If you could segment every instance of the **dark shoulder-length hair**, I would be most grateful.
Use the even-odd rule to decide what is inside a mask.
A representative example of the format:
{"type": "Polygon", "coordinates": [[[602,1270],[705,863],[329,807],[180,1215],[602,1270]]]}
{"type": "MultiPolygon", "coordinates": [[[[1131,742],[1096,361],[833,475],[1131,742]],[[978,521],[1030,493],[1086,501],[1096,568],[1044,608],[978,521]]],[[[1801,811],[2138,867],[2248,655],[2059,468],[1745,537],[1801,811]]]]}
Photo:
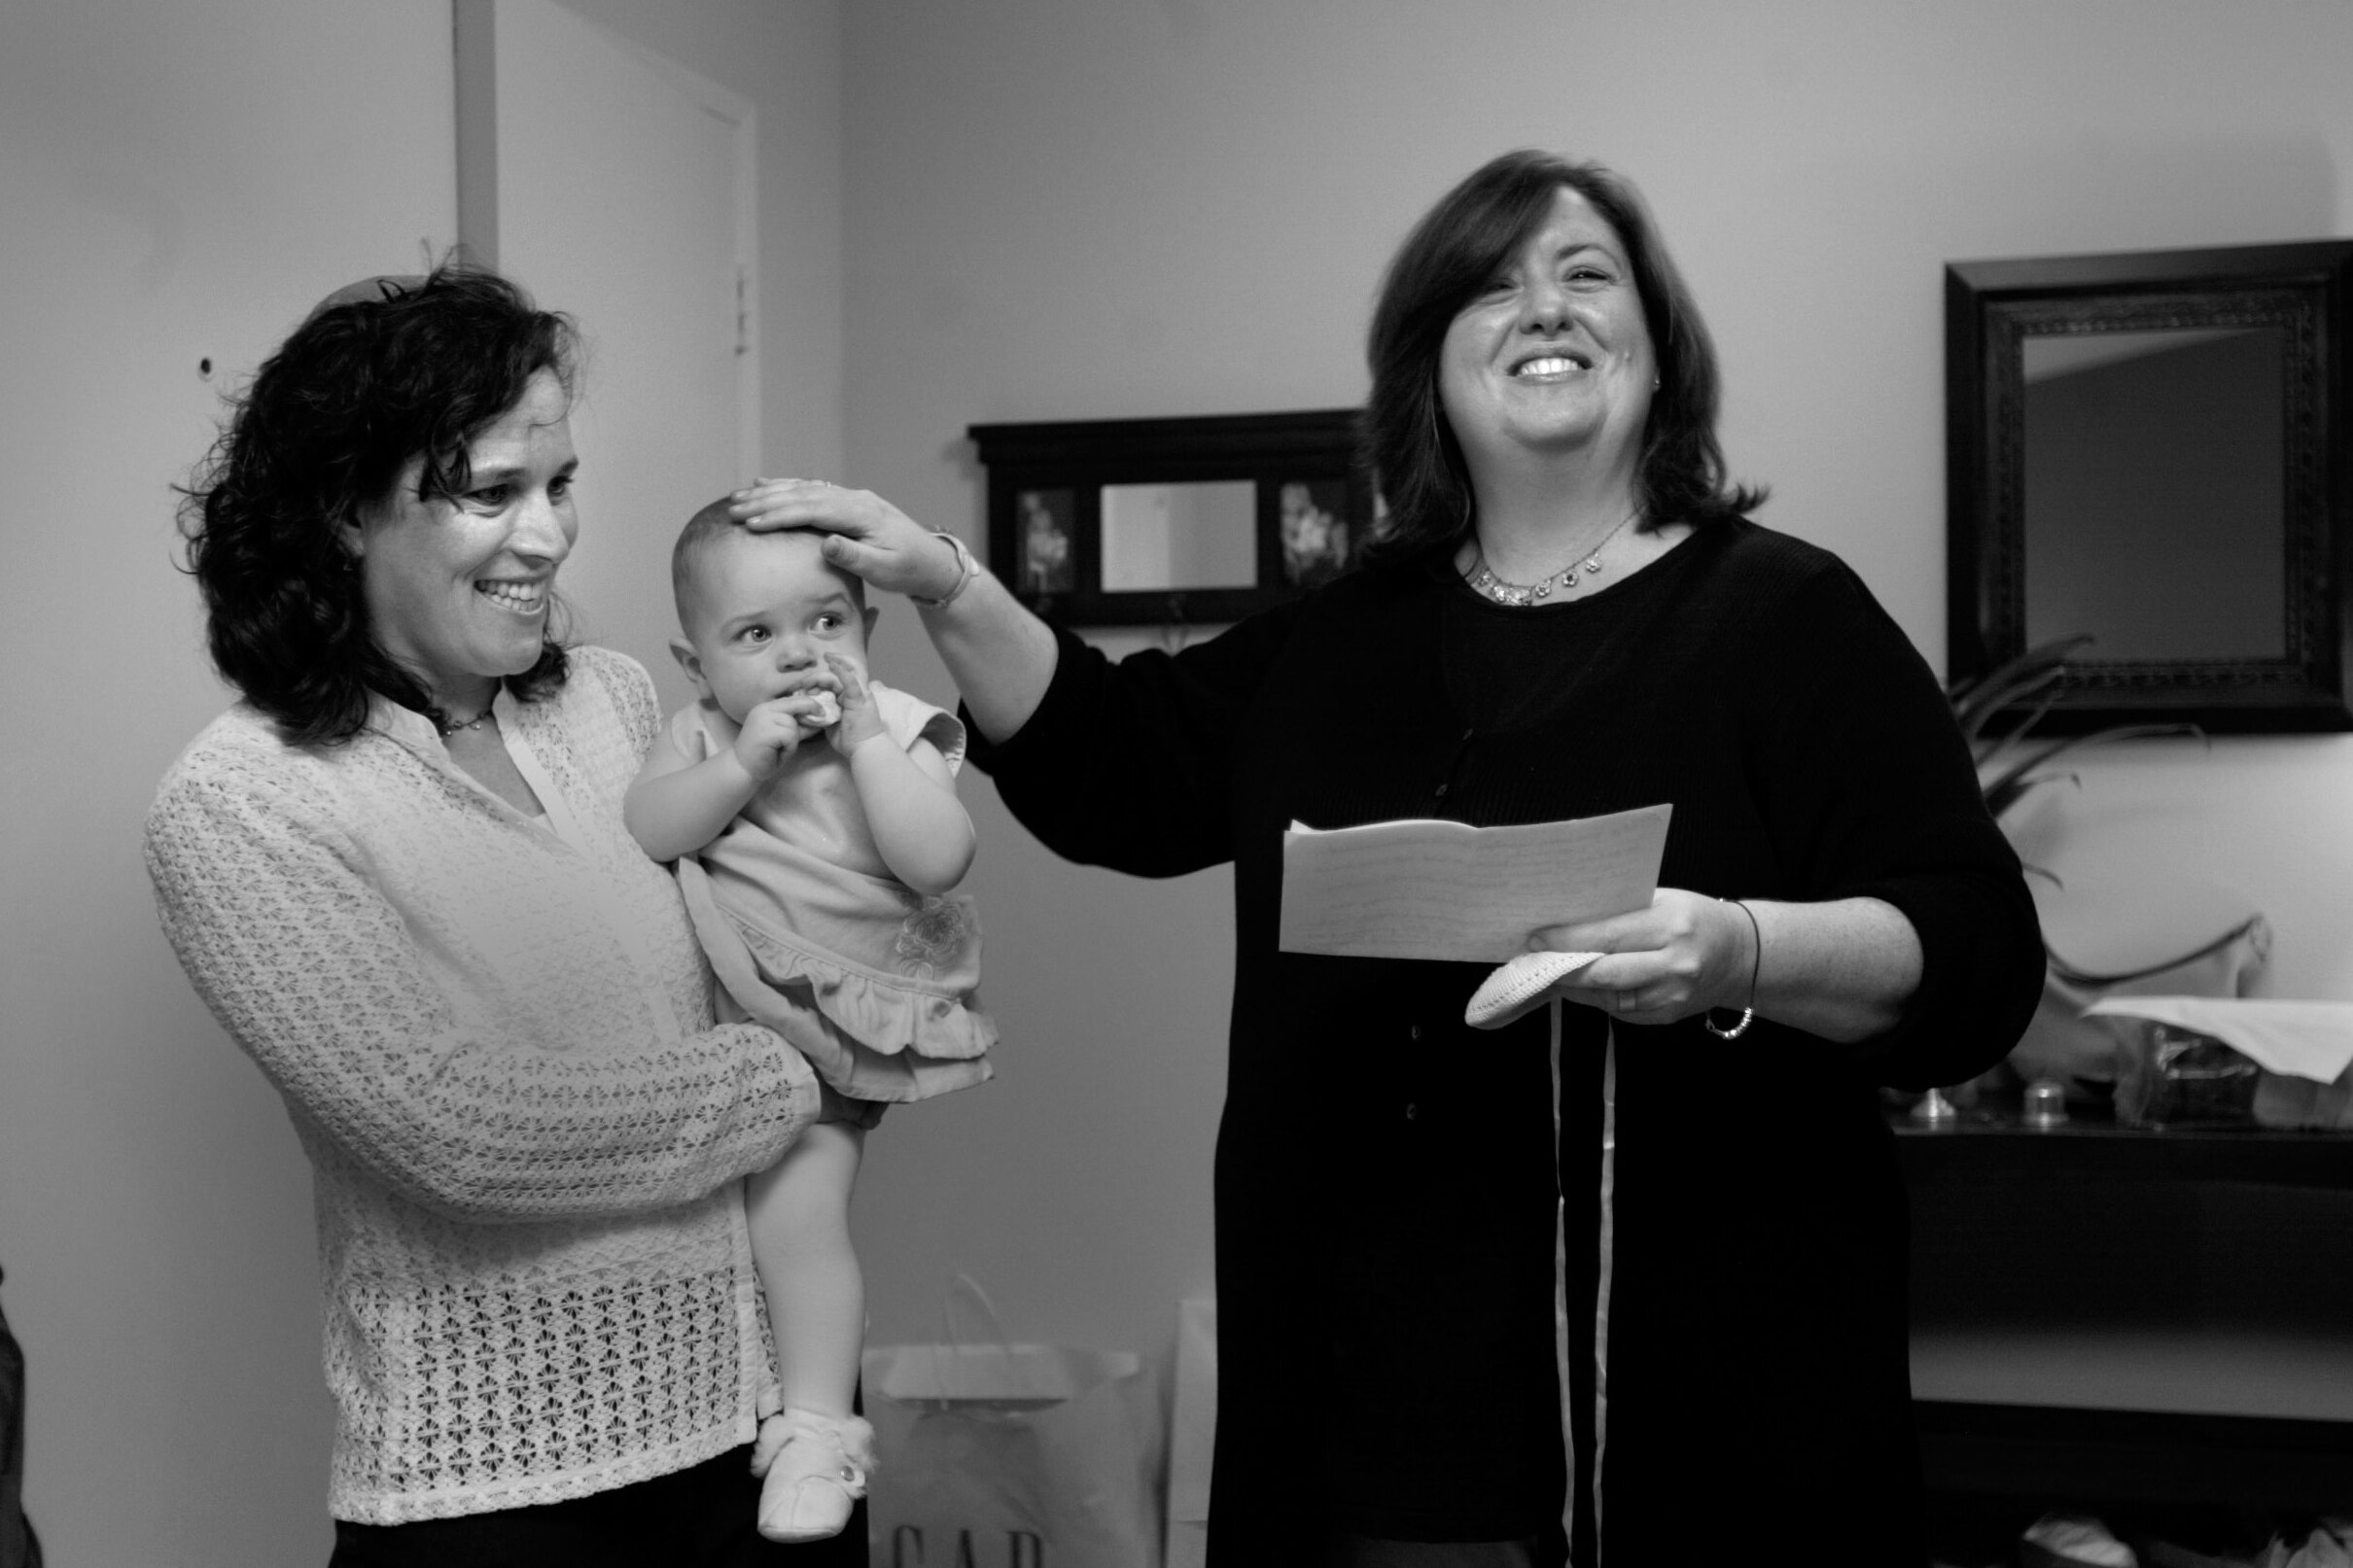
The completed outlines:
{"type": "MultiPolygon", "coordinates": [[[[188,562],[207,608],[209,651],[220,672],[295,745],[332,747],[365,728],[373,693],[446,723],[417,677],[383,651],[371,633],[358,561],[344,543],[344,528],[389,499],[412,460],[420,462],[419,498],[454,497],[468,488],[470,441],[519,402],[533,375],[551,370],[570,393],[574,384],[578,336],[568,317],[538,309],[517,286],[490,272],[451,263],[419,277],[372,279],[331,295],[263,366],[233,402],[218,439],[183,494],[179,519],[188,562]]],[[[552,636],[531,670],[505,682],[519,699],[541,697],[563,683],[568,661],[552,636]]]]}
{"type": "Polygon", "coordinates": [[[1712,343],[1697,306],[1633,186],[1596,162],[1575,163],[1540,151],[1522,150],[1493,158],[1441,198],[1409,234],[1386,272],[1367,339],[1372,387],[1361,424],[1359,449],[1387,511],[1369,553],[1394,555],[1461,540],[1471,527],[1472,494],[1463,455],[1439,402],[1438,376],[1443,340],[1454,318],[1487,286],[1544,222],[1561,188],[1578,192],[1607,220],[1625,248],[1658,364],[1660,383],[1650,404],[1636,480],[1643,528],[1677,519],[1701,525],[1741,514],[1764,502],[1765,490],[1729,482],[1716,432],[1721,384],[1712,343]]]}

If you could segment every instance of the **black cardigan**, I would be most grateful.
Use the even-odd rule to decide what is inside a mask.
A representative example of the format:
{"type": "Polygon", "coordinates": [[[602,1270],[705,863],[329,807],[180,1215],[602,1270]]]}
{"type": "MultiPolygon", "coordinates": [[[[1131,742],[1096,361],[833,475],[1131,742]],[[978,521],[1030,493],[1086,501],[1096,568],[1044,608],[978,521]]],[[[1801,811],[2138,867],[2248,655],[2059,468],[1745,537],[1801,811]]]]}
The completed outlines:
{"type": "MultiPolygon", "coordinates": [[[[1661,884],[1732,898],[1883,898],[1919,933],[1925,973],[1895,1029],[1854,1048],[1765,1023],[1729,1044],[1689,1022],[1618,1031],[1602,1523],[1610,1565],[1708,1558],[1706,1540],[1804,1543],[1813,1561],[1918,1561],[1918,1466],[1910,1425],[1905,1298],[1908,1214],[1876,1086],[1953,1083],[1999,1060],[2032,1012],[2044,962],[2033,908],[1929,670],[1855,575],[1825,551],[1741,521],[1703,529],[1647,568],[1573,605],[1507,611],[1471,595],[1435,553],[1360,572],[1172,657],[1147,651],[1114,665],[1068,634],[1042,705],[1013,739],[973,750],[1022,821],[1066,857],[1155,877],[1234,861],[1238,956],[1228,1088],[1215,1167],[1221,1411],[1212,1487],[1212,1564],[1307,1564],[1325,1530],[1422,1540],[1540,1537],[1558,1561],[1564,1471],[1553,1314],[1557,1179],[1564,1202],[1576,1486],[1591,1499],[1604,1019],[1565,1007],[1557,1166],[1547,1014],[1489,1035],[1461,1022],[1484,967],[1278,953],[1282,830],[1436,815],[1486,825],[1591,816],[1664,801],[1674,807],[1661,884]],[[1518,690],[1467,689],[1470,671],[1515,673],[1518,690]]],[[[1578,1561],[1591,1561],[1592,1508],[1578,1508],[1578,1561]]]]}

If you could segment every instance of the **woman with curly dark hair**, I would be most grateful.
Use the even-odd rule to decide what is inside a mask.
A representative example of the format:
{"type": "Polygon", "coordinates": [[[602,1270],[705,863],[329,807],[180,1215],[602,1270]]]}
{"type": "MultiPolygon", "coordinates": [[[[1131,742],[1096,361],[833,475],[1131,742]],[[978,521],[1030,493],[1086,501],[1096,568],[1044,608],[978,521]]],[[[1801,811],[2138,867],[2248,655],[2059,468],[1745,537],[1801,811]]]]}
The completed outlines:
{"type": "Polygon", "coordinates": [[[810,1562],[863,1562],[861,1539],[786,1550],[755,1534],[761,1418],[777,1410],[776,1379],[746,1237],[739,1177],[773,1164],[818,1111],[819,1089],[802,1056],[765,1027],[714,1024],[709,984],[675,887],[622,827],[620,799],[660,721],[650,680],[625,655],[559,643],[554,581],[574,543],[573,329],[496,275],[446,267],[425,277],[370,279],[327,298],[256,374],[191,492],[182,516],[216,664],[244,699],[201,733],[167,773],[147,821],[147,854],[164,927],[199,994],[282,1094],[314,1171],[324,1280],[327,1376],[338,1409],[331,1485],[337,1565],[513,1562],[751,1564],[795,1549],[810,1562]]]}
{"type": "Polygon", "coordinates": [[[1728,483],[1715,436],[1717,370],[1706,333],[1630,187],[1598,166],[1518,152],[1474,171],[1405,238],[1374,310],[1366,450],[1391,519],[1370,565],[1199,645],[1117,662],[1035,619],[965,553],[874,497],[790,480],[755,487],[736,508],[754,526],[824,529],[828,559],[916,600],[974,720],[975,753],[1015,814],[1064,855],[1151,876],[1233,863],[1238,950],[1227,1098],[1216,1162],[1221,1417],[1212,1487],[1211,1563],[1421,1566],[1678,1563],[1785,1551],[1816,1563],[1921,1562],[1920,1488],[1908,1405],[1905,1202],[1877,1087],[1956,1082],[2001,1057],[2035,1005],[2043,964],[2033,908],[1929,669],[1851,571],[1820,549],[1744,519],[1759,494],[1728,483]],[[1493,1034],[1465,1018],[1485,966],[1284,953],[1278,946],[1284,829],[1437,816],[1484,825],[1591,817],[1667,802],[1673,810],[1658,893],[1648,909],[1530,935],[1530,946],[1601,954],[1493,1034]]]}

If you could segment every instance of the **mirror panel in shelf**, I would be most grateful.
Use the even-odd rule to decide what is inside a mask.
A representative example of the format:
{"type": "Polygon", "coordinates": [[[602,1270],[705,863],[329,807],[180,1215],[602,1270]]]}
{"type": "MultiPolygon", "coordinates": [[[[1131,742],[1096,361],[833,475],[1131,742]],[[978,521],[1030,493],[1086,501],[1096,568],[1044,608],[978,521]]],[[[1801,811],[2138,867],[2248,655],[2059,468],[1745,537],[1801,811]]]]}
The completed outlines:
{"type": "Polygon", "coordinates": [[[2353,240],[2287,245],[1955,263],[1946,271],[1949,483],[1949,673],[1956,680],[1984,673],[2034,645],[2089,635],[2042,731],[2065,733],[2140,720],[2190,721],[2218,732],[2353,729],[2345,689],[2347,549],[2346,331],[2353,291],[2353,240]]]}
{"type": "Polygon", "coordinates": [[[977,425],[967,431],[988,471],[989,565],[1024,603],[1047,618],[1075,626],[1198,624],[1233,621],[1327,580],[1351,564],[1371,520],[1371,496],[1352,460],[1356,410],[1329,410],[1167,419],[977,425]]]}
{"type": "Polygon", "coordinates": [[[1104,485],[1100,494],[1101,580],[1104,591],[1159,593],[1228,588],[1249,589],[1257,586],[1257,484],[1250,479],[1171,483],[1104,485]]]}

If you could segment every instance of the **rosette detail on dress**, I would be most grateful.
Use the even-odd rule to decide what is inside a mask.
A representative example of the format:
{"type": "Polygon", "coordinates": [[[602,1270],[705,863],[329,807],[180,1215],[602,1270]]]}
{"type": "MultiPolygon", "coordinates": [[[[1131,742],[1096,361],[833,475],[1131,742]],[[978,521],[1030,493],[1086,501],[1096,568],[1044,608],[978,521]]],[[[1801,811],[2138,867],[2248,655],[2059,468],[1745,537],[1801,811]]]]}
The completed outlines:
{"type": "Polygon", "coordinates": [[[826,1084],[851,1098],[881,1102],[914,1101],[985,1082],[994,1072],[984,1054],[996,1040],[996,1028],[978,1007],[979,929],[973,901],[957,893],[925,897],[896,883],[833,869],[801,900],[770,902],[755,919],[739,900],[719,897],[714,883],[728,876],[686,856],[677,864],[678,881],[702,945],[725,994],[751,1019],[781,1029],[786,1016],[813,1005],[838,1028],[826,1032],[825,1048],[807,1044],[805,1030],[792,1038],[826,1084]]]}

